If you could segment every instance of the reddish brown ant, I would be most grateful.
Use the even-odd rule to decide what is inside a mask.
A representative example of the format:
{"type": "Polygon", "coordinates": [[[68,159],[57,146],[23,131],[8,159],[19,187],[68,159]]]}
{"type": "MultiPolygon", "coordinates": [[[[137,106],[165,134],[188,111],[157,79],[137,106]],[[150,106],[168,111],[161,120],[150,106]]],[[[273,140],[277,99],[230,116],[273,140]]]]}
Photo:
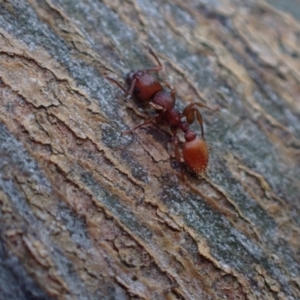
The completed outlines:
{"type": "Polygon", "coordinates": [[[207,167],[209,158],[209,153],[207,145],[204,138],[203,123],[201,114],[196,106],[209,108],[206,105],[194,102],[187,105],[181,114],[175,107],[175,91],[169,84],[165,83],[165,84],[171,91],[163,91],[163,87],[151,73],[154,72],[158,72],[162,70],[162,65],[161,63],[153,51],[149,49],[150,54],[154,57],[158,64],[158,66],[149,69],[134,71],[128,74],[126,81],[129,87],[128,91],[118,82],[114,79],[110,77],[105,77],[113,82],[124,91],[127,96],[133,96],[142,103],[147,103],[154,108],[156,114],[150,119],[126,132],[130,132],[146,124],[153,122],[159,125],[169,126],[172,133],[172,142],[175,147],[175,157],[178,162],[181,162],[181,157],[179,147],[179,139],[177,135],[178,128],[184,132],[185,142],[182,149],[182,156],[188,168],[197,174],[199,174],[205,171],[207,167]],[[195,115],[201,128],[201,138],[198,138],[195,132],[190,129],[189,124],[193,123],[195,119],[195,115]],[[181,121],[184,116],[187,121],[181,121]]]}

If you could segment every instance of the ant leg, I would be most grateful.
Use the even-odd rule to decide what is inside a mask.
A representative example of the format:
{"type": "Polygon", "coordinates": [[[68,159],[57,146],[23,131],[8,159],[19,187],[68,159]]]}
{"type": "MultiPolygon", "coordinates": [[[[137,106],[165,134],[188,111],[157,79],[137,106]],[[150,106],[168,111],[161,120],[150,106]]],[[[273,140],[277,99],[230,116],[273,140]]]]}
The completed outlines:
{"type": "Polygon", "coordinates": [[[152,49],[149,46],[149,51],[150,53],[155,59],[158,64],[158,66],[148,69],[147,69],[143,71],[150,72],[154,71],[159,72],[161,69],[162,71],[162,65],[160,61],[152,49]]]}
{"type": "Polygon", "coordinates": [[[166,87],[170,89],[171,96],[175,104],[176,92],[176,91],[174,87],[170,85],[167,81],[164,81],[164,83],[166,86],[166,87]]]}
{"type": "Polygon", "coordinates": [[[199,110],[194,106],[197,105],[199,107],[204,108],[211,109],[211,108],[201,103],[197,102],[193,102],[189,104],[188,104],[183,111],[182,115],[186,117],[188,123],[190,124],[194,122],[194,112],[199,110]]]}
{"type": "Polygon", "coordinates": [[[203,122],[202,116],[199,110],[197,109],[195,109],[195,111],[198,123],[200,124],[201,130],[201,135],[203,140],[205,139],[204,137],[203,122]]]}
{"type": "Polygon", "coordinates": [[[193,123],[195,119],[195,114],[197,119],[197,120],[201,128],[201,135],[204,140],[203,120],[200,111],[194,106],[196,105],[199,107],[204,107],[210,109],[209,107],[201,103],[197,102],[195,103],[193,102],[186,106],[181,115],[185,117],[188,124],[192,124],[193,123]]]}
{"type": "Polygon", "coordinates": [[[135,77],[131,84],[130,89],[126,92],[127,96],[132,96],[136,81],[136,79],[135,77]]]}
{"type": "Polygon", "coordinates": [[[170,127],[170,128],[172,135],[171,141],[174,145],[175,151],[175,159],[180,163],[181,161],[181,157],[179,149],[179,139],[177,135],[177,128],[175,127],[170,127]]]}
{"type": "Polygon", "coordinates": [[[127,93],[127,92],[125,88],[115,79],[111,77],[107,76],[104,77],[109,80],[115,84],[121,89],[123,90],[126,95],[127,93]]]}
{"type": "Polygon", "coordinates": [[[123,132],[123,134],[127,134],[130,133],[138,128],[139,128],[145,125],[155,121],[155,123],[159,123],[160,121],[161,113],[164,113],[165,111],[166,110],[162,107],[152,102],[149,102],[149,105],[153,107],[156,111],[157,113],[151,118],[138,125],[132,129],[127,131],[123,132]]]}
{"type": "MultiPolygon", "coordinates": [[[[172,142],[174,146],[175,156],[176,161],[179,163],[180,167],[180,173],[183,181],[185,182],[185,174],[184,169],[182,165],[181,158],[181,156],[179,148],[179,139],[177,135],[175,133],[172,138],[171,142],[172,142]]],[[[172,130],[171,128],[172,133],[177,132],[175,131],[177,130],[172,130]]]]}
{"type": "Polygon", "coordinates": [[[149,119],[144,121],[144,122],[129,130],[122,132],[122,136],[123,134],[127,134],[131,133],[135,130],[141,127],[150,123],[154,122],[154,120],[158,117],[157,113],[156,115],[149,119]]]}
{"type": "Polygon", "coordinates": [[[133,92],[136,81],[136,79],[133,80],[131,84],[130,89],[127,91],[118,81],[111,77],[107,76],[105,76],[105,78],[111,81],[115,84],[121,89],[123,90],[123,91],[126,95],[127,96],[131,96],[133,92]]]}
{"type": "Polygon", "coordinates": [[[159,111],[159,113],[165,113],[166,111],[166,109],[159,105],[152,102],[149,102],[149,105],[155,109],[157,111],[159,111]]]}

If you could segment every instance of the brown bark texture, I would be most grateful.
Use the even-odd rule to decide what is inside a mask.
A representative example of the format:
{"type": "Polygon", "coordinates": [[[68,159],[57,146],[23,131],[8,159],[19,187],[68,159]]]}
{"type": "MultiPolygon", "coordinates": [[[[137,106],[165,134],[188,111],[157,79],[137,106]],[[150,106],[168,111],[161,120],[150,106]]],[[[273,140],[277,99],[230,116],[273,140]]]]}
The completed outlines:
{"type": "MultiPolygon", "coordinates": [[[[299,3],[291,0],[290,12],[279,10],[263,1],[221,0],[210,1],[194,0],[78,0],[0,0],[0,299],[278,299],[300,299],[300,44],[299,3]],[[123,91],[103,77],[109,75],[124,83],[125,75],[131,70],[149,68],[157,64],[147,50],[150,45],[165,67],[158,77],[176,87],[176,107],[181,111],[190,101],[201,101],[215,110],[202,109],[206,139],[210,149],[210,159],[207,173],[197,177],[185,169],[187,179],[184,183],[178,175],[180,168],[175,160],[169,129],[149,124],[126,135],[122,133],[151,117],[153,111],[124,96],[123,91]]],[[[200,126],[196,122],[191,127],[200,135],[200,126]]]]}

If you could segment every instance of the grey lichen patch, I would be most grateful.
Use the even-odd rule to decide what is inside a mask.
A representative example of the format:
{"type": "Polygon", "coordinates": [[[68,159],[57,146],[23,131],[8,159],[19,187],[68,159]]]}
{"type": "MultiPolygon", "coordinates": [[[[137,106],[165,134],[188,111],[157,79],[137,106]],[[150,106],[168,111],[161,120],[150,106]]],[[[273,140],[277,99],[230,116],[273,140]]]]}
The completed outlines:
{"type": "Polygon", "coordinates": [[[120,128],[116,126],[111,126],[105,124],[101,126],[102,132],[102,140],[105,145],[110,148],[118,150],[125,149],[131,144],[134,137],[129,134],[124,134],[124,128],[120,128]]]}
{"type": "Polygon", "coordinates": [[[86,231],[86,222],[83,217],[79,217],[75,212],[71,210],[69,206],[66,205],[66,203],[62,202],[57,206],[56,216],[57,220],[62,222],[66,227],[74,243],[80,248],[82,247],[86,249],[91,248],[91,242],[86,231]]]}
{"type": "MultiPolygon", "coordinates": [[[[128,164],[130,168],[132,174],[135,179],[140,180],[145,183],[149,182],[149,175],[145,167],[138,162],[134,160],[134,158],[135,154],[133,152],[129,152],[126,148],[121,152],[121,158],[125,160],[128,164]]],[[[141,201],[141,199],[138,199],[138,201],[141,201]]]]}
{"type": "Polygon", "coordinates": [[[254,170],[268,178],[269,183],[279,196],[291,201],[290,197],[294,196],[288,192],[287,185],[291,185],[293,181],[292,179],[297,173],[297,169],[294,170],[289,168],[280,157],[277,151],[264,135],[258,129],[257,125],[248,122],[239,126],[235,135],[232,133],[227,135],[232,144],[232,151],[243,159],[245,164],[254,168],[254,170]],[[283,177],[281,172],[285,172],[285,176],[283,177]]]}
{"type": "MultiPolygon", "coordinates": [[[[72,287],[72,291],[82,295],[86,293],[85,288],[75,272],[71,263],[64,255],[61,250],[53,241],[50,237],[50,230],[44,222],[37,218],[30,208],[23,194],[15,183],[10,180],[6,180],[0,177],[0,186],[9,199],[13,199],[11,206],[16,220],[13,226],[18,226],[18,223],[22,222],[27,225],[21,226],[21,231],[16,236],[7,235],[7,241],[12,248],[16,238],[21,246],[14,251],[23,262],[26,255],[25,265],[27,270],[31,272],[31,268],[36,265],[37,274],[33,272],[34,279],[42,285],[41,278],[47,278],[49,272],[51,275],[51,279],[48,278],[48,286],[44,289],[51,295],[58,295],[60,292],[68,290],[68,287],[72,287]],[[36,277],[38,273],[44,276],[36,277]]],[[[2,223],[8,228],[12,225],[5,224],[5,219],[2,219],[2,223]]]]}
{"type": "MultiPolygon", "coordinates": [[[[67,69],[82,90],[88,92],[92,98],[99,99],[99,103],[105,113],[109,116],[116,115],[113,110],[114,106],[110,105],[106,95],[106,91],[103,85],[104,81],[98,71],[94,67],[86,65],[83,61],[71,59],[72,53],[63,40],[58,37],[38,19],[34,11],[30,7],[23,3],[16,2],[14,5],[14,9],[22,15],[22,20],[16,20],[14,15],[9,11],[4,8],[3,13],[0,17],[0,22],[7,31],[15,36],[29,47],[29,50],[31,46],[35,50],[40,47],[42,47],[48,51],[50,55],[66,69],[67,69]],[[9,24],[23,21],[23,26],[19,27],[19,31],[12,31],[17,27],[10,27],[9,24]],[[31,26],[36,29],[33,35],[27,31],[27,26],[31,26]]],[[[40,63],[43,64],[42,60],[40,63]]]]}
{"type": "MultiPolygon", "coordinates": [[[[115,156],[119,156],[130,169],[132,176],[138,180],[140,180],[145,183],[148,182],[148,178],[149,174],[147,174],[145,167],[138,162],[134,159],[134,154],[132,148],[134,148],[135,140],[136,138],[130,135],[123,134],[120,130],[113,127],[104,125],[102,128],[103,129],[102,134],[102,140],[106,146],[108,146],[113,152],[115,156]]],[[[142,201],[142,195],[139,199],[135,199],[139,202],[142,201]]]]}
{"type": "Polygon", "coordinates": [[[202,235],[206,237],[208,242],[212,247],[211,251],[217,253],[221,257],[224,264],[231,264],[235,267],[248,268],[247,263],[242,260],[243,255],[241,252],[239,258],[234,261],[230,261],[231,253],[235,253],[235,251],[242,249],[238,242],[232,239],[232,243],[224,243],[224,240],[228,238],[231,234],[231,227],[226,219],[220,215],[217,214],[212,210],[199,198],[195,198],[191,195],[186,195],[183,201],[175,206],[174,203],[171,207],[174,212],[182,216],[187,224],[202,235]]]}
{"type": "Polygon", "coordinates": [[[130,210],[126,207],[113,195],[108,193],[95,179],[90,173],[85,172],[81,174],[81,179],[84,184],[91,190],[95,198],[99,201],[112,213],[120,219],[120,221],[124,222],[129,229],[135,232],[137,227],[140,231],[135,233],[145,240],[151,241],[152,234],[150,230],[140,224],[137,226],[138,222],[135,217],[130,210]]]}
{"type": "MultiPolygon", "coordinates": [[[[293,198],[294,193],[290,193],[291,185],[293,190],[297,189],[294,179],[298,177],[299,170],[286,163],[286,158],[282,156],[280,152],[269,139],[268,134],[260,129],[260,119],[250,121],[247,117],[249,113],[244,105],[242,99],[231,90],[228,96],[229,89],[222,88],[222,92],[226,97],[229,102],[229,106],[230,110],[226,109],[220,111],[214,125],[207,133],[208,141],[213,145],[210,168],[212,178],[218,179],[223,173],[218,166],[221,154],[233,154],[240,158],[242,162],[255,170],[266,178],[273,189],[277,192],[279,197],[282,197],[290,202],[295,202],[293,198]]],[[[226,168],[221,168],[226,171],[226,168]]]]}
{"type": "Polygon", "coordinates": [[[294,0],[288,1],[272,0],[274,1],[267,0],[268,3],[276,8],[276,9],[285,11],[286,12],[293,15],[296,19],[300,20],[300,7],[299,2],[294,0]]]}
{"type": "MultiPolygon", "coordinates": [[[[225,270],[227,265],[242,273],[253,274],[252,264],[257,263],[261,264],[283,285],[287,284],[289,279],[280,271],[280,267],[275,263],[267,258],[268,254],[263,247],[254,243],[245,236],[232,227],[228,221],[222,216],[213,211],[204,201],[191,195],[169,194],[169,191],[165,191],[164,196],[169,195],[167,202],[170,212],[183,218],[186,224],[198,232],[200,235],[205,237],[210,246],[210,250],[213,256],[224,265],[225,270]],[[173,201],[177,198],[177,201],[173,201]],[[232,258],[234,255],[234,261],[232,258]]],[[[261,214],[260,218],[270,228],[266,231],[272,230],[274,236],[274,227],[275,223],[269,218],[269,223],[267,222],[268,216],[260,209],[261,214]]],[[[259,216],[258,211],[253,211],[253,215],[259,216]]],[[[281,251],[278,251],[278,255],[285,257],[281,251]]],[[[270,236],[265,237],[270,243],[270,236]]],[[[267,229],[263,227],[262,231],[267,229]]],[[[289,294],[292,291],[287,290],[289,294]]]]}
{"type": "Polygon", "coordinates": [[[262,79],[257,77],[257,81],[261,83],[258,85],[258,89],[254,93],[255,97],[258,101],[264,108],[266,112],[274,117],[278,121],[279,121],[282,126],[286,128],[286,135],[290,130],[290,135],[294,135],[298,140],[300,137],[299,133],[300,129],[297,120],[299,117],[300,113],[291,108],[286,107],[285,103],[277,94],[277,92],[272,89],[272,87],[266,84],[262,84],[262,79]]]}
{"type": "Polygon", "coordinates": [[[183,8],[178,5],[174,4],[170,5],[166,4],[165,7],[165,9],[170,17],[172,17],[176,23],[177,26],[180,27],[187,27],[190,29],[194,28],[196,26],[196,22],[192,15],[183,8]]]}
{"type": "Polygon", "coordinates": [[[39,167],[37,162],[32,158],[24,147],[8,130],[1,122],[0,124],[0,150],[1,156],[0,165],[1,175],[10,176],[14,175],[9,173],[8,166],[13,165],[18,166],[19,170],[24,173],[37,183],[44,189],[49,192],[51,191],[51,185],[39,167]],[[8,171],[8,174],[2,173],[2,172],[8,171]]]}
{"type": "MultiPolygon", "coordinates": [[[[135,48],[134,45],[135,34],[131,27],[130,27],[125,23],[121,21],[113,10],[103,3],[99,2],[97,3],[90,1],[86,4],[82,3],[78,3],[77,5],[73,5],[72,1],[53,1],[57,5],[72,18],[73,24],[76,24],[84,34],[87,40],[91,41],[93,48],[97,49],[101,48],[104,52],[111,53],[110,49],[112,49],[114,45],[118,46],[126,44],[129,46],[132,45],[132,50],[135,48]],[[112,41],[108,38],[112,36],[115,38],[112,41]],[[90,22],[86,22],[87,18],[90,22]]],[[[111,57],[105,57],[105,60],[108,59],[110,64],[116,69],[120,69],[120,67],[124,67],[124,63],[121,61],[122,53],[116,53],[115,60],[111,59],[111,57]]]]}
{"type": "Polygon", "coordinates": [[[22,264],[18,257],[10,253],[2,237],[4,233],[1,229],[0,234],[0,287],[0,296],[2,299],[23,300],[31,298],[39,299],[43,299],[47,300],[54,299],[39,287],[32,277],[28,273],[22,264]]]}
{"type": "Polygon", "coordinates": [[[227,196],[235,202],[246,217],[250,220],[259,228],[262,233],[269,237],[274,233],[274,229],[275,223],[262,208],[259,204],[252,199],[251,196],[245,194],[243,187],[231,174],[224,163],[220,161],[214,162],[219,165],[214,165],[215,167],[211,172],[213,176],[211,180],[225,191],[227,196]],[[222,168],[223,172],[220,172],[222,168]],[[227,172],[223,171],[226,170],[227,168],[227,172]]]}

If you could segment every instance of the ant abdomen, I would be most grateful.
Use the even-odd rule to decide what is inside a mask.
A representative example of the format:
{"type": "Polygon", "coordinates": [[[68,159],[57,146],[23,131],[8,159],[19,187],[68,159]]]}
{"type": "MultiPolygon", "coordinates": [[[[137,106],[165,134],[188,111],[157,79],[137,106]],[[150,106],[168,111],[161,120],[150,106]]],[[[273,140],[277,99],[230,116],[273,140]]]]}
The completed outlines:
{"type": "Polygon", "coordinates": [[[209,151],[206,144],[205,140],[195,137],[195,139],[186,142],[183,147],[182,152],[184,161],[189,169],[194,172],[194,173],[199,174],[203,173],[206,169],[208,164],[209,158],[209,151]]]}

